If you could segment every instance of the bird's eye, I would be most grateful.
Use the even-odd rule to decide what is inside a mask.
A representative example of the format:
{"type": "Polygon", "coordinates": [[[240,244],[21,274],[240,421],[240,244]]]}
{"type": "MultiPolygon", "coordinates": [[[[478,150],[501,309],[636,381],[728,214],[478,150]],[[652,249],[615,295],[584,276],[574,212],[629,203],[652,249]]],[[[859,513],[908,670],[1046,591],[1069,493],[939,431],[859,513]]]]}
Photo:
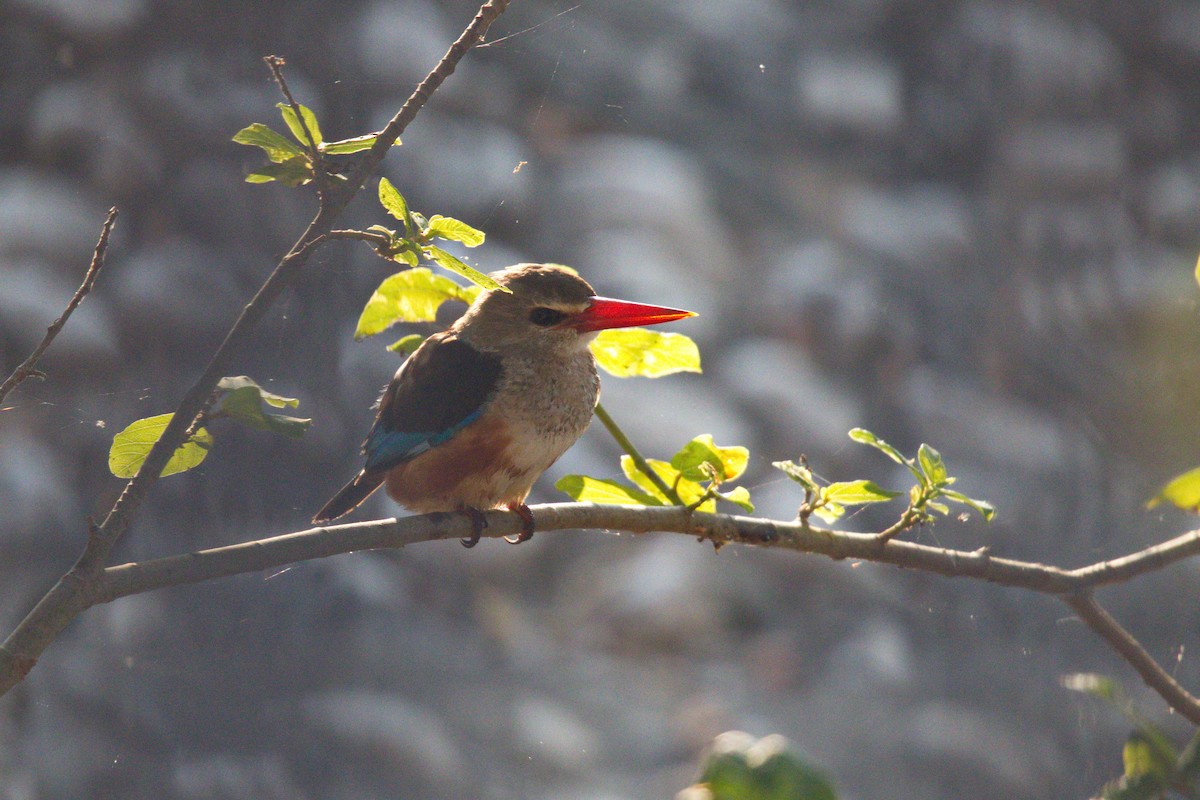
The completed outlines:
{"type": "Polygon", "coordinates": [[[545,307],[537,307],[530,312],[529,319],[533,324],[543,327],[549,327],[557,324],[563,321],[568,315],[564,312],[545,307]]]}

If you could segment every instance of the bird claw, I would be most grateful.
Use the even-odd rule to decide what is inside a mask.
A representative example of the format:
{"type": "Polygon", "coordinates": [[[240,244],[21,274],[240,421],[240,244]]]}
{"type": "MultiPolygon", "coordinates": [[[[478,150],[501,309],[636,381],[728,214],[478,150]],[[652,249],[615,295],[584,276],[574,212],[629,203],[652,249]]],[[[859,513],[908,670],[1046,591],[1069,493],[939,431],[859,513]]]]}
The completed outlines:
{"type": "Polygon", "coordinates": [[[472,528],[472,534],[470,538],[459,539],[462,546],[466,548],[472,548],[480,541],[483,530],[489,525],[483,512],[473,507],[465,506],[459,510],[471,520],[472,528]]]}
{"type": "Polygon", "coordinates": [[[534,519],[531,511],[527,505],[523,503],[510,505],[509,509],[519,516],[522,521],[522,529],[521,533],[513,537],[504,537],[505,541],[510,544],[519,544],[532,538],[535,527],[534,519]]]}

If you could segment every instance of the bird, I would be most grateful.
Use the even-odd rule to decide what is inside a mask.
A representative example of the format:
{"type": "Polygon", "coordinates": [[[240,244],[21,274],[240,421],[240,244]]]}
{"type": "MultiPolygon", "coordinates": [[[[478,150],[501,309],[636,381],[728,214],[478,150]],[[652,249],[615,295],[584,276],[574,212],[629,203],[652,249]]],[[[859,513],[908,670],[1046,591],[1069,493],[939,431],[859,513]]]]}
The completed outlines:
{"type": "Polygon", "coordinates": [[[462,545],[474,547],[486,525],[483,510],[503,507],[521,516],[522,530],[509,543],[527,541],[533,534],[533,517],[525,501],[536,479],[585,433],[599,398],[600,385],[595,360],[587,345],[600,330],[663,323],[694,316],[694,312],[597,296],[591,285],[572,270],[560,265],[525,263],[489,274],[505,290],[483,290],[462,316],[445,331],[431,335],[401,365],[379,399],[377,416],[361,449],[367,460],[359,473],[313,516],[313,524],[325,524],[350,513],[384,484],[391,499],[415,513],[460,512],[471,518],[473,534],[462,545]]]}

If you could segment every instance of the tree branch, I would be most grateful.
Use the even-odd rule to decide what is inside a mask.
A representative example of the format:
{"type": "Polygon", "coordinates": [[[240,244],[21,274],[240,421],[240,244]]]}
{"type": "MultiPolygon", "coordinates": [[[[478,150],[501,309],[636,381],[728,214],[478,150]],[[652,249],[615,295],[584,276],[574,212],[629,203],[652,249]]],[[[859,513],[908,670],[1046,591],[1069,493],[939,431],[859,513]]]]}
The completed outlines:
{"type": "MultiPolygon", "coordinates": [[[[1165,566],[1189,553],[1180,543],[1200,539],[1200,531],[1122,558],[1073,570],[1017,560],[990,557],[985,549],[967,552],[895,540],[881,542],[875,534],[850,533],[811,527],[806,523],[687,511],[684,507],[603,506],[586,503],[538,505],[531,508],[538,534],[564,530],[601,529],[643,533],[652,531],[681,533],[722,545],[730,543],[775,547],[845,559],[883,563],[954,577],[971,577],[1000,585],[1057,595],[1130,664],[1171,707],[1200,725],[1200,702],[1169,676],[1133,637],[1096,604],[1090,593],[1096,583],[1113,583],[1142,574],[1126,564],[1165,566]]],[[[221,577],[281,567],[296,562],[369,549],[396,548],[419,542],[464,538],[476,532],[466,515],[444,513],[316,528],[265,539],[145,562],[109,567],[90,585],[86,603],[93,604],[167,587],[197,583],[221,577]]],[[[491,539],[521,533],[524,522],[518,515],[504,511],[489,511],[482,535],[491,539]]]]}
{"type": "MultiPolygon", "coordinates": [[[[1096,574],[1104,574],[1106,584],[1133,577],[1118,578],[1102,568],[1115,562],[1104,562],[1077,570],[992,556],[985,549],[963,551],[898,540],[881,543],[875,534],[846,532],[814,527],[800,522],[688,511],[682,506],[649,507],[562,503],[531,506],[537,532],[588,529],[608,529],[637,533],[656,532],[688,534],[719,545],[734,543],[779,548],[826,556],[836,560],[852,559],[887,564],[953,577],[969,577],[1004,586],[1054,595],[1077,595],[1094,587],[1096,574]]],[[[462,538],[472,534],[472,522],[464,515],[443,513],[322,527],[189,554],[105,569],[97,585],[95,602],[105,602],[126,595],[366,549],[394,548],[420,542],[462,538]]],[[[521,532],[523,522],[517,514],[496,510],[487,512],[483,538],[498,538],[521,532]]],[[[1116,561],[1139,558],[1145,551],[1116,561]]]]}
{"type": "Polygon", "coordinates": [[[1097,634],[1140,674],[1146,684],[1163,698],[1171,708],[1177,711],[1195,725],[1200,725],[1200,700],[1188,692],[1149,655],[1139,642],[1096,602],[1089,591],[1065,596],[1060,598],[1097,634]]]}
{"type": "Polygon", "coordinates": [[[423,105],[471,47],[483,37],[491,23],[508,6],[508,0],[488,0],[440,62],[419,85],[383,131],[371,149],[359,154],[349,179],[342,189],[324,196],[317,213],[290,251],[282,258],[250,302],[246,306],[205,369],[180,402],[172,418],[137,473],[126,486],[102,523],[92,528],[82,555],[0,646],[0,694],[4,693],[23,678],[46,647],[77,614],[90,604],[89,587],[101,573],[109,553],[125,531],[172,454],[185,439],[187,429],[207,401],[220,378],[227,373],[235,355],[242,351],[272,304],[294,280],[316,246],[333,227],[333,223],[423,105]]]}
{"type": "Polygon", "coordinates": [[[22,382],[30,377],[43,375],[35,367],[64,326],[73,312],[91,290],[103,266],[109,240],[118,212],[114,206],[108,212],[91,260],[82,283],[69,302],[65,310],[48,328],[44,338],[27,359],[14,370],[0,385],[0,402],[22,382]]]}

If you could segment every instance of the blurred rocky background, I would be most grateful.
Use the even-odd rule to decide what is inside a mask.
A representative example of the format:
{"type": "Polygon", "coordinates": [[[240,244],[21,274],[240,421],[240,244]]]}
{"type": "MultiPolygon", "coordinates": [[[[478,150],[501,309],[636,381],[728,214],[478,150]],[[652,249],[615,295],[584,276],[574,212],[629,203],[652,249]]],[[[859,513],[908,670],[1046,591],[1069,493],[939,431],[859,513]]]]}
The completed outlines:
{"type": "MultiPolygon", "coordinates": [[[[415,209],[455,216],[488,231],[474,262],[489,270],[525,259],[573,264],[603,293],[691,308],[703,316],[677,326],[700,341],[706,373],[652,381],[605,379],[606,404],[648,454],[667,456],[698,432],[752,448],[749,484],[763,514],[791,518],[800,497],[770,461],[802,455],[827,479],[866,477],[902,489],[907,475],[845,435],[860,424],[910,452],[923,440],[940,447],[963,490],[996,503],[995,525],[951,519],[912,534],[919,541],[1074,566],[1141,548],[1194,524],[1180,514],[1142,508],[1161,481],[1200,462],[1195,264],[1200,206],[1200,6],[1192,0],[834,0],[516,1],[417,119],[385,167],[415,209]]],[[[1062,673],[1093,670],[1119,677],[1150,714],[1184,736],[1132,674],[1055,600],[986,585],[797,555],[591,531],[540,536],[516,549],[492,540],[469,552],[451,542],[349,556],[128,599],[90,611],[67,630],[21,687],[0,701],[0,798],[447,798],[663,799],[692,782],[702,747],[724,729],[783,734],[830,773],[844,798],[1084,798],[1120,771],[1121,719],[1058,685],[1062,673]]],[[[7,632],[81,550],[87,515],[104,511],[122,487],[105,469],[109,438],[133,419],[172,409],[236,314],[315,209],[309,193],[241,182],[261,156],[228,140],[251,121],[280,125],[263,54],[285,55],[294,93],[319,113],[328,139],[380,128],[476,11],[469,2],[157,2],[153,0],[11,0],[0,7],[0,364],[5,374],[28,353],[79,282],[108,206],[122,210],[105,274],[42,364],[50,379],[23,385],[0,411],[0,621],[7,632]]],[[[326,246],[235,368],[301,403],[315,425],[302,442],[225,428],[204,468],[163,481],[116,558],[147,558],[297,530],[356,466],[373,399],[398,364],[381,343],[350,338],[359,309],[390,268],[363,246],[326,246]]],[[[1101,596],[1187,687],[1200,686],[1194,563],[1101,596]]],[[[597,427],[550,472],[534,499],[561,500],[550,484],[565,472],[617,473],[615,448],[597,427]]],[[[386,221],[368,190],[346,220],[361,227],[386,221]]],[[[887,524],[876,512],[847,521],[863,531],[887,524]]],[[[379,497],[358,518],[396,513],[379,497]]]]}

